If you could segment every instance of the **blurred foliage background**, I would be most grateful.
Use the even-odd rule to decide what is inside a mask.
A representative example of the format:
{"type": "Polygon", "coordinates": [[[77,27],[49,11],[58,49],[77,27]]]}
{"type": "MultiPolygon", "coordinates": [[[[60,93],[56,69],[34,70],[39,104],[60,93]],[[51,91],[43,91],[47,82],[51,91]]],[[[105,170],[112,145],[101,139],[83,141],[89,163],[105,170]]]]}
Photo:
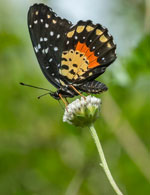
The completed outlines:
{"type": "Polygon", "coordinates": [[[103,82],[109,87],[109,91],[99,96],[103,100],[101,118],[97,121],[95,125],[102,142],[109,166],[116,181],[125,195],[146,195],[150,194],[150,89],[150,0],[114,0],[110,1],[106,0],[59,0],[35,1],[5,0],[1,0],[0,7],[0,195],[7,195],[109,195],[114,194],[101,167],[99,165],[99,160],[96,148],[89,132],[88,128],[82,129],[71,126],[62,122],[63,111],[57,101],[48,96],[46,96],[39,100],[35,98],[43,93],[39,90],[19,86],[19,82],[23,82],[55,90],[44,77],[40,69],[33,50],[29,36],[26,19],[29,6],[36,2],[41,2],[45,3],[51,7],[60,15],[70,20],[74,23],[81,19],[92,19],[94,23],[100,23],[108,28],[114,39],[117,44],[117,50],[118,58],[110,67],[105,74],[98,79],[103,82]]]}

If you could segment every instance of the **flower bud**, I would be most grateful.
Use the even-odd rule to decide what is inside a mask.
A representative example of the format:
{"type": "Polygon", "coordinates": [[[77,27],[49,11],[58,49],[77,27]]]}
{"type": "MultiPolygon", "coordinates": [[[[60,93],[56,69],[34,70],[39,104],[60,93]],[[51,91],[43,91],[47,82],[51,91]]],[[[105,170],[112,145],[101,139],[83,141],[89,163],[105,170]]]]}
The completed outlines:
{"type": "Polygon", "coordinates": [[[84,97],[86,98],[81,97],[81,99],[77,99],[71,103],[66,107],[65,112],[63,118],[63,122],[68,122],[69,124],[73,124],[73,125],[82,127],[90,125],[96,121],[96,120],[99,116],[101,103],[101,99],[99,99],[93,96],[93,97],[89,95],[90,96],[84,97]]]}

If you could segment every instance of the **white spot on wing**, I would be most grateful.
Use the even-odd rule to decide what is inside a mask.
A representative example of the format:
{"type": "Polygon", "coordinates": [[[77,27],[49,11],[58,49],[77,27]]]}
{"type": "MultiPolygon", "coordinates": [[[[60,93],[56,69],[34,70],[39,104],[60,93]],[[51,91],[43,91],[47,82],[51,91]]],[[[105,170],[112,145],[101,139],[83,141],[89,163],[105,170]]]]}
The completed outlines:
{"type": "Polygon", "coordinates": [[[39,43],[38,45],[38,49],[41,49],[41,45],[39,43]]]}
{"type": "Polygon", "coordinates": [[[43,40],[42,36],[40,39],[40,42],[44,41],[43,40]]]}
{"type": "Polygon", "coordinates": [[[40,23],[43,23],[43,19],[39,20],[42,22],[40,23]]]}
{"type": "Polygon", "coordinates": [[[34,24],[37,24],[39,22],[36,20],[35,19],[34,24]]]}
{"type": "Polygon", "coordinates": [[[69,39],[66,44],[68,45],[69,43],[69,39]]]}
{"type": "Polygon", "coordinates": [[[77,35],[76,37],[75,35],[75,39],[78,39],[77,35]]]}
{"type": "Polygon", "coordinates": [[[45,27],[46,28],[50,27],[49,26],[46,22],[45,27]]]}
{"type": "Polygon", "coordinates": [[[39,50],[37,46],[35,47],[34,48],[36,53],[38,53],[39,50]]]}
{"type": "Polygon", "coordinates": [[[46,69],[50,68],[48,67],[50,66],[46,66],[46,69]]]}
{"type": "Polygon", "coordinates": [[[54,34],[54,32],[52,31],[50,31],[50,36],[53,36],[54,34]]]}
{"type": "Polygon", "coordinates": [[[49,49],[50,48],[46,48],[45,51],[46,55],[48,53],[49,49]]]}
{"type": "Polygon", "coordinates": [[[49,62],[52,62],[52,58],[51,59],[50,57],[49,62]]]}
{"type": "Polygon", "coordinates": [[[58,51],[58,47],[54,47],[54,51],[58,51]]]}
{"type": "Polygon", "coordinates": [[[55,77],[55,81],[59,83],[60,81],[56,78],[55,77]]]}
{"type": "Polygon", "coordinates": [[[48,41],[48,38],[45,37],[44,40],[45,42],[48,41]]]}
{"type": "Polygon", "coordinates": [[[52,77],[53,76],[56,74],[52,73],[52,77]]]}
{"type": "Polygon", "coordinates": [[[32,25],[29,25],[29,28],[32,28],[32,25]]]}
{"type": "Polygon", "coordinates": [[[43,49],[42,52],[43,54],[47,54],[49,50],[49,48],[45,48],[47,49],[43,49]]]}
{"type": "Polygon", "coordinates": [[[58,34],[57,37],[58,40],[60,38],[60,34],[58,34]]]}

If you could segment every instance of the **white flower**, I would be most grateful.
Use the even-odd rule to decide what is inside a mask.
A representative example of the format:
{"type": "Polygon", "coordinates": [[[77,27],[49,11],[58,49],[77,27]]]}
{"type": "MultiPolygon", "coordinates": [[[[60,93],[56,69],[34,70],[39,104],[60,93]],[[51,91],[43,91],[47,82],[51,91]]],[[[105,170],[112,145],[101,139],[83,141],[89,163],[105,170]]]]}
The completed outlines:
{"type": "Polygon", "coordinates": [[[90,96],[84,97],[86,98],[81,97],[81,99],[77,99],[68,105],[65,110],[64,117],[63,115],[63,120],[64,122],[68,122],[70,124],[74,124],[76,126],[81,126],[81,127],[89,125],[93,123],[99,116],[101,101],[101,99],[99,99],[93,96],[93,97],[89,95],[90,96]]]}

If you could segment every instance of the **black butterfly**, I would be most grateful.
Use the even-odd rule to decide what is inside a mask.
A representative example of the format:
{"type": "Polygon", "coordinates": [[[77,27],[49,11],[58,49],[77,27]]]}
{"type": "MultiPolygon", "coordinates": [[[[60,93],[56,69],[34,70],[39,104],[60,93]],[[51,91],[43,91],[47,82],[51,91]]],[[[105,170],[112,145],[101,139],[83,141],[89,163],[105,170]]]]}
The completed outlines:
{"type": "Polygon", "coordinates": [[[28,25],[31,38],[36,55],[42,71],[50,83],[54,85],[57,89],[57,91],[53,93],[50,92],[50,95],[56,99],[60,99],[62,97],[73,97],[77,95],[81,92],[93,93],[94,94],[102,92],[107,90],[106,85],[102,83],[95,80],[98,76],[104,73],[106,68],[117,58],[115,52],[116,46],[113,42],[113,37],[108,34],[108,30],[99,24],[94,25],[91,20],[85,21],[79,21],[76,25],[72,25],[72,23],[65,19],[58,17],[54,11],[50,8],[43,4],[35,4],[30,7],[28,14],[28,25]]]}

